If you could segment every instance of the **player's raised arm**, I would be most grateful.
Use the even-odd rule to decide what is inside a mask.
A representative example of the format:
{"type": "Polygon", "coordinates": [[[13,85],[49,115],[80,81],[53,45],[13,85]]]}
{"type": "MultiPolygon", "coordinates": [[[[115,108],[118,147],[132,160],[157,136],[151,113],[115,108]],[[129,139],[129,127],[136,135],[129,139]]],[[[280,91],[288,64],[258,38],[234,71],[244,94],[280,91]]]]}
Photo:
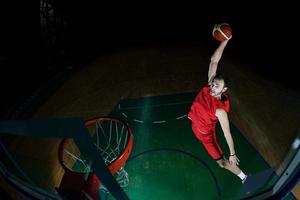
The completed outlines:
{"type": "Polygon", "coordinates": [[[211,58],[211,59],[208,72],[208,84],[212,84],[211,83],[213,79],[216,74],[217,69],[218,65],[219,62],[221,58],[226,45],[227,45],[227,44],[229,40],[224,40],[226,41],[221,42],[217,49],[215,51],[211,58]]]}

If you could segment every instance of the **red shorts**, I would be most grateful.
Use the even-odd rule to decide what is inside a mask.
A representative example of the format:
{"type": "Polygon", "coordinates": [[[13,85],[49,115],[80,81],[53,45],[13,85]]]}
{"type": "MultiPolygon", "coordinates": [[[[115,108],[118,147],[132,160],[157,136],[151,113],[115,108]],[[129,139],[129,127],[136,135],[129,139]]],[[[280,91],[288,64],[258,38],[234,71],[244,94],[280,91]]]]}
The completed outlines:
{"type": "Polygon", "coordinates": [[[192,122],[192,129],[194,133],[197,138],[203,145],[212,158],[216,160],[221,160],[219,159],[223,158],[223,152],[217,141],[215,130],[216,129],[212,129],[208,132],[210,133],[205,133],[201,132],[199,128],[194,124],[192,122]]]}

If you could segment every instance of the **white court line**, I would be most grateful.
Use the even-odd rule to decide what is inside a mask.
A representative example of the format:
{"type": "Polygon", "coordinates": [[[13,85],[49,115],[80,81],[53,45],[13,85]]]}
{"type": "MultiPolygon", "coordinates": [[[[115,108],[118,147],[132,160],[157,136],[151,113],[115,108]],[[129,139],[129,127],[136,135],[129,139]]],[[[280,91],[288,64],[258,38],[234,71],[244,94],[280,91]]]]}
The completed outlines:
{"type": "MultiPolygon", "coordinates": [[[[182,102],[174,103],[164,104],[148,105],[146,106],[149,107],[156,107],[165,106],[169,106],[183,104],[187,104],[193,102],[191,101],[184,101],[182,102]]],[[[139,109],[146,107],[144,106],[138,106],[126,107],[122,107],[122,109],[119,105],[119,110],[124,110],[139,109]]]]}
{"type": "Polygon", "coordinates": [[[187,116],[186,114],[184,115],[183,115],[179,117],[176,118],[177,120],[183,118],[187,116]]]}
{"type": "Polygon", "coordinates": [[[154,121],[152,122],[156,124],[159,123],[165,123],[166,121],[167,120],[163,120],[159,121],[154,121]]]}
{"type": "Polygon", "coordinates": [[[133,119],[133,121],[140,123],[144,123],[144,121],[133,119]]]}

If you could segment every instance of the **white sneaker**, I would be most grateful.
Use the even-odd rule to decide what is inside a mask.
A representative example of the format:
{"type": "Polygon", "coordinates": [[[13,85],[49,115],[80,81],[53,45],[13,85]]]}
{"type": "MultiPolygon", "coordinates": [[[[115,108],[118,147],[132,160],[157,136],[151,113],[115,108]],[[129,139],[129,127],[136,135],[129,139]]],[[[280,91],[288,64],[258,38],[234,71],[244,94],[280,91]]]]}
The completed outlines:
{"type": "Polygon", "coordinates": [[[247,174],[244,179],[242,181],[243,185],[248,177],[247,174]]]}

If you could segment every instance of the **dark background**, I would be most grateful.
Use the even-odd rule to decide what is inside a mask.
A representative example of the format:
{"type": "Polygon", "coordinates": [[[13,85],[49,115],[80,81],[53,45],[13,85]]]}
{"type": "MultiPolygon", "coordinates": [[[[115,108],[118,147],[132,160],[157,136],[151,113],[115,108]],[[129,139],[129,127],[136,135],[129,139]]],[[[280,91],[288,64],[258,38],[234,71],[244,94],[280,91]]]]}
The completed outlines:
{"type": "Polygon", "coordinates": [[[298,76],[296,72],[298,67],[295,51],[297,39],[296,7],[286,2],[263,4],[255,1],[228,4],[224,2],[209,4],[209,2],[201,1],[196,4],[180,3],[156,3],[144,1],[139,4],[133,4],[114,2],[109,5],[93,1],[50,0],[46,1],[53,6],[56,14],[62,23],[56,21],[55,32],[51,33],[40,24],[40,4],[36,2],[13,2],[1,7],[0,68],[1,99],[0,112],[10,112],[9,108],[19,103],[36,89],[60,71],[71,65],[75,68],[80,68],[92,59],[104,53],[111,52],[123,47],[134,46],[141,46],[153,43],[193,42],[206,45],[209,51],[215,48],[216,42],[211,39],[211,32],[213,24],[227,22],[232,25],[234,37],[227,51],[227,55],[254,69],[257,73],[261,74],[267,79],[271,79],[294,90],[299,91],[297,82],[298,76]],[[55,42],[49,43],[49,38],[55,42]]]}

